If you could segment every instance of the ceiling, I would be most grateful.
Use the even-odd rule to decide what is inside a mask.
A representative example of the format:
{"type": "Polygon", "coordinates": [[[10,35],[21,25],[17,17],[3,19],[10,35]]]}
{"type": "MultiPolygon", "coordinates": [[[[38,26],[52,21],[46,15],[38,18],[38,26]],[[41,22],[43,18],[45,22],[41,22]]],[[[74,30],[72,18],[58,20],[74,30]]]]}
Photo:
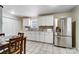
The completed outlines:
{"type": "Polygon", "coordinates": [[[11,15],[18,16],[30,16],[28,17],[32,16],[31,17],[40,15],[45,14],[55,13],[64,12],[70,11],[71,9],[75,7],[75,5],[4,5],[3,12],[4,13],[13,14],[11,15]]]}

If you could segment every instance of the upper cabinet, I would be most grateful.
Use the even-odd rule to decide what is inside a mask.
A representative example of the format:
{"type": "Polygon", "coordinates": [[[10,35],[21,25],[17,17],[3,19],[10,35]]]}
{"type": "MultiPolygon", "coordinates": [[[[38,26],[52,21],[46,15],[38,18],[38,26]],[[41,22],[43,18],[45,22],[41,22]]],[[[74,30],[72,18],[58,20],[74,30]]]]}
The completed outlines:
{"type": "Polygon", "coordinates": [[[44,19],[45,17],[44,16],[40,16],[39,18],[38,16],[38,25],[41,26],[45,26],[45,22],[44,19]]]}
{"type": "Polygon", "coordinates": [[[49,15],[47,16],[39,16],[38,19],[38,25],[41,26],[53,26],[53,15],[49,15]]]}

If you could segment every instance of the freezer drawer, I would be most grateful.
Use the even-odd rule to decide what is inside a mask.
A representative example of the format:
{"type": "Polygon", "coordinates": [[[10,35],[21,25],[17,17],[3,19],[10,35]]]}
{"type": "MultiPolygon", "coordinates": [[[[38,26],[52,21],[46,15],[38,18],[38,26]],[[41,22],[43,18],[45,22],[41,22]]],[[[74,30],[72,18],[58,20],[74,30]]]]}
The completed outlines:
{"type": "Polygon", "coordinates": [[[55,37],[55,45],[58,46],[65,47],[72,48],[72,37],[55,37]]]}

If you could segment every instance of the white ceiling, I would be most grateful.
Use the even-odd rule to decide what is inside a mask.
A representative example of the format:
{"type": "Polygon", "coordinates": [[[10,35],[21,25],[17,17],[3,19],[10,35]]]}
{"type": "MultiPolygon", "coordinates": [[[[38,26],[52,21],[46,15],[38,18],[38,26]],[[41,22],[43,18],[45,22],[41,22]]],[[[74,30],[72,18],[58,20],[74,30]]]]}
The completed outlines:
{"type": "Polygon", "coordinates": [[[4,13],[13,14],[11,15],[18,16],[37,16],[41,14],[46,14],[53,13],[64,12],[69,11],[76,6],[72,5],[4,5],[3,12],[4,13]]]}

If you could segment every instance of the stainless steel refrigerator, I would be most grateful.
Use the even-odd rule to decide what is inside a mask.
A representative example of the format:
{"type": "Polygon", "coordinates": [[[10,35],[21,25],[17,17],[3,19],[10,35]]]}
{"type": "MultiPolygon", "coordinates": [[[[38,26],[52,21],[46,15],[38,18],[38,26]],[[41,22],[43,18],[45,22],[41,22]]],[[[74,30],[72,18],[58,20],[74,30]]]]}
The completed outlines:
{"type": "Polygon", "coordinates": [[[72,18],[70,17],[66,18],[61,18],[57,20],[57,26],[55,27],[55,31],[54,38],[55,36],[54,41],[54,45],[62,47],[72,48],[72,18]]]}

